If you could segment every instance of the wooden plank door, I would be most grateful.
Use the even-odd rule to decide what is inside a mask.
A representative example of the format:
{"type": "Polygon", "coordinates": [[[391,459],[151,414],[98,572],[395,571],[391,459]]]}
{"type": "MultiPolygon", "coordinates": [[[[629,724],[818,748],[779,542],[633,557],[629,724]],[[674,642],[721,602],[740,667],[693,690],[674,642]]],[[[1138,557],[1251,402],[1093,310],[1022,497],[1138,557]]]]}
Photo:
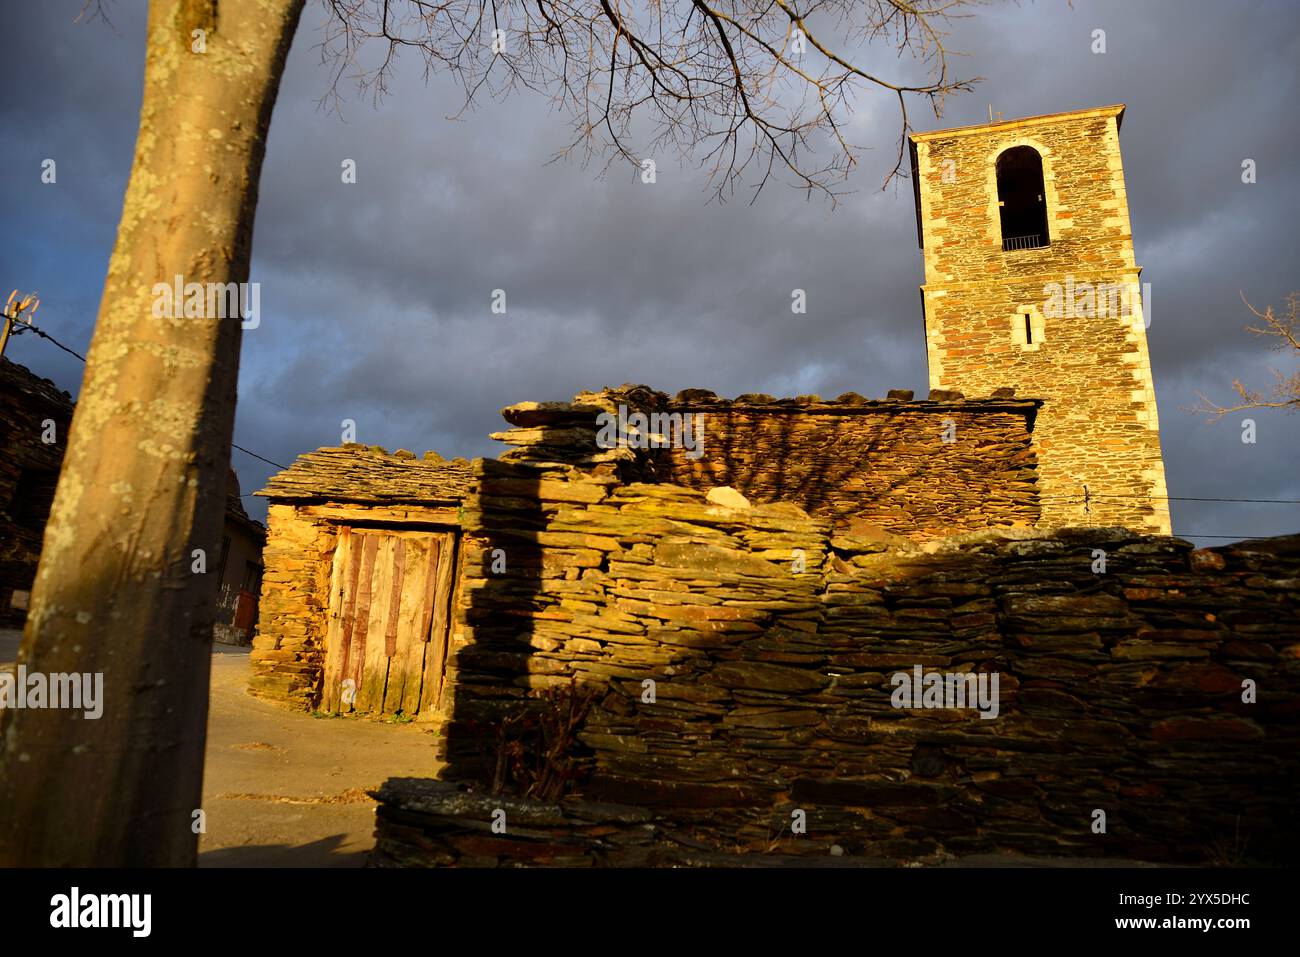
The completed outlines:
{"type": "Polygon", "coordinates": [[[354,554],[357,543],[349,528],[345,527],[340,530],[333,561],[327,624],[325,668],[321,692],[321,709],[327,713],[336,713],[341,710],[344,699],[350,708],[351,696],[343,686],[343,671],[349,651],[356,594],[356,582],[359,565],[354,554]]]}
{"type": "Polygon", "coordinates": [[[452,584],[455,543],[453,533],[343,528],[340,535],[333,562],[322,707],[328,713],[351,712],[416,714],[428,699],[435,705],[440,688],[452,584]]]}
{"type": "Polygon", "coordinates": [[[431,636],[425,657],[420,704],[420,711],[429,714],[438,710],[443,689],[453,601],[457,558],[456,537],[448,533],[440,538],[437,554],[430,554],[431,583],[430,598],[426,611],[430,620],[425,632],[431,636]]]}

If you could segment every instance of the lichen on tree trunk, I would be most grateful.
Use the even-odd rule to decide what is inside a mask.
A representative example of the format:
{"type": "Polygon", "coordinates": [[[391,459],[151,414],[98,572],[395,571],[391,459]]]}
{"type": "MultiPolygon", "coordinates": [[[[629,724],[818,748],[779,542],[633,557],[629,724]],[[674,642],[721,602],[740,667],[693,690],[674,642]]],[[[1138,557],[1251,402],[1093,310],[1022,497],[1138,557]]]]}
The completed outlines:
{"type": "Polygon", "coordinates": [[[153,288],[156,283],[248,281],[253,221],[271,111],[304,0],[167,0],[150,6],[142,107],[134,160],[67,451],[48,525],[19,660],[30,673],[103,673],[103,711],[97,721],[71,709],[8,709],[0,726],[0,865],[189,865],[196,859],[207,710],[213,606],[241,339],[240,319],[155,318],[153,288]],[[205,550],[207,573],[194,572],[196,548],[205,550]]]}

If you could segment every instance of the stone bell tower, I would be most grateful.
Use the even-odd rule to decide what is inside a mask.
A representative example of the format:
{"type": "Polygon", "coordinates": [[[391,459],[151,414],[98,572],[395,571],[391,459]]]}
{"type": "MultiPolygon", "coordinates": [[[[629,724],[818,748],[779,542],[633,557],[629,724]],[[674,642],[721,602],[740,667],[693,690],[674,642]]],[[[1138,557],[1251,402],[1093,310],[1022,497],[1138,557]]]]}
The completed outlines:
{"type": "Polygon", "coordinates": [[[1151,533],[1169,533],[1170,521],[1138,267],[1135,263],[1118,134],[1125,107],[1119,105],[912,135],[911,139],[919,234],[924,255],[925,284],[921,287],[931,387],[985,397],[998,387],[1015,387],[1018,395],[1045,399],[1035,429],[1043,525],[1119,525],[1151,533]]]}

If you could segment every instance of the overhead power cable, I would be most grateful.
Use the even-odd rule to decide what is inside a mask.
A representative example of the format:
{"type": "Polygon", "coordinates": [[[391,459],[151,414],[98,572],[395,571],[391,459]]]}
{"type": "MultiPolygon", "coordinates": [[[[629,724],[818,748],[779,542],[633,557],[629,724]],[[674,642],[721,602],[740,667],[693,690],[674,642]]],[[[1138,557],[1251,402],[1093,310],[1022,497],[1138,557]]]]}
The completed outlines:
{"type": "Polygon", "coordinates": [[[37,326],[24,322],[22,323],[16,323],[12,333],[15,337],[20,334],[29,331],[44,339],[48,340],[59,348],[84,362],[86,361],[85,357],[60,342],[54,337],[37,326]]]}
{"type": "MultiPolygon", "coordinates": [[[[84,362],[86,361],[85,357],[60,342],[53,336],[36,326],[23,323],[15,325],[14,334],[29,331],[49,341],[59,348],[84,362]]],[[[232,448],[242,452],[284,471],[287,467],[232,442],[232,448]]]]}

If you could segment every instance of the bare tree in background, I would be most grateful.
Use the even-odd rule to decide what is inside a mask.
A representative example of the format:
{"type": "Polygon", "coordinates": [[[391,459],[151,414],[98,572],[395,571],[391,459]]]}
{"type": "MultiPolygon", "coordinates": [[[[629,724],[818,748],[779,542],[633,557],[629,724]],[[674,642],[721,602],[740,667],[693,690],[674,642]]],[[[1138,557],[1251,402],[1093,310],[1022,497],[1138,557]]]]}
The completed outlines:
{"type": "MultiPolygon", "coordinates": [[[[154,0],[149,8],[143,94],[136,150],[63,467],[46,532],[19,660],[30,672],[104,674],[104,711],[99,721],[59,709],[5,710],[0,728],[0,865],[185,865],[196,860],[216,575],[199,571],[199,555],[217,555],[233,426],[241,332],[238,319],[154,317],[154,284],[247,282],[259,180],[274,101],[305,0],[154,0]]],[[[896,100],[903,134],[889,181],[902,167],[910,99],[920,99],[937,114],[946,95],[970,86],[950,79],[941,28],[966,0],[642,0],[323,0],[327,18],[322,52],[333,68],[332,92],[347,77],[379,97],[401,52],[416,52],[427,71],[448,70],[463,84],[466,102],[524,87],[548,92],[575,120],[573,147],[641,163],[632,142],[644,122],[650,150],[666,144],[704,159],[722,195],[749,181],[758,190],[774,176],[830,196],[856,160],[846,130],[858,93],[875,90],[896,100]],[[891,80],[855,64],[853,56],[886,44],[925,80],[891,80]]]]}
{"type": "MultiPolygon", "coordinates": [[[[1201,403],[1193,411],[1209,416],[1213,422],[1228,414],[1244,410],[1276,408],[1293,412],[1300,409],[1300,370],[1287,374],[1275,369],[1271,372],[1275,381],[1271,391],[1266,393],[1250,389],[1238,379],[1233,379],[1233,386],[1240,401],[1230,406],[1220,406],[1198,392],[1201,403]]],[[[1248,333],[1274,340],[1269,343],[1271,349],[1285,352],[1295,361],[1300,361],[1300,325],[1296,313],[1300,305],[1300,292],[1288,295],[1286,315],[1279,317],[1271,305],[1261,313],[1243,297],[1245,304],[1259,322],[1245,328],[1248,333]]]]}

